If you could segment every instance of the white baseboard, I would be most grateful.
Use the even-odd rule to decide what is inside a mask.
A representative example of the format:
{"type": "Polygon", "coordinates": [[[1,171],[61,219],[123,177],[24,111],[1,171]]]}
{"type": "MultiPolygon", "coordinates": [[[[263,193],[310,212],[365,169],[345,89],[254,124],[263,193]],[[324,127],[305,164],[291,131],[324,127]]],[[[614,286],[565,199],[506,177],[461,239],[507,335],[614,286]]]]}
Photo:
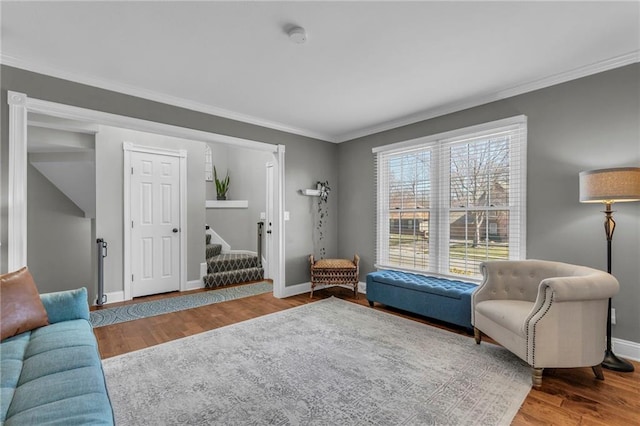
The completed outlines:
{"type": "MultiPolygon", "coordinates": [[[[283,294],[283,298],[289,297],[305,293],[309,293],[311,289],[311,282],[303,283],[291,286],[285,286],[283,294]]],[[[359,282],[359,293],[366,293],[366,283],[362,282],[359,282]]],[[[320,289],[330,287],[321,285],[316,289],[320,289]]],[[[337,285],[340,287],[347,288],[352,288],[345,285],[337,285]]]]}
{"type": "Polygon", "coordinates": [[[204,282],[202,279],[198,279],[200,280],[187,281],[185,291],[193,290],[203,288],[205,287],[204,282]]]}
{"type": "Polygon", "coordinates": [[[206,262],[202,262],[200,265],[200,277],[203,277],[207,275],[207,264],[206,262]]]}
{"type": "Polygon", "coordinates": [[[630,341],[614,338],[612,338],[612,348],[614,353],[618,356],[640,362],[640,343],[636,342],[630,341]]]}
{"type": "MultiPolygon", "coordinates": [[[[124,296],[124,291],[117,291],[115,292],[104,293],[107,299],[105,304],[109,304],[121,302],[125,301],[124,296]]],[[[186,291],[197,289],[204,288],[204,283],[202,279],[199,280],[187,281],[185,292],[186,291]]],[[[97,305],[94,300],[94,306],[97,305]]],[[[206,264],[204,264],[204,265],[206,269],[206,264]]]]}
{"type": "MultiPolygon", "coordinates": [[[[113,303],[122,302],[124,301],[124,291],[115,291],[117,292],[113,292],[105,293],[106,299],[106,303],[104,304],[109,304],[113,303]]],[[[98,305],[94,301],[94,306],[98,305]]]]}
{"type": "Polygon", "coordinates": [[[283,292],[282,298],[290,297],[296,295],[310,292],[311,285],[310,281],[305,283],[303,283],[291,286],[285,286],[283,292]]]}

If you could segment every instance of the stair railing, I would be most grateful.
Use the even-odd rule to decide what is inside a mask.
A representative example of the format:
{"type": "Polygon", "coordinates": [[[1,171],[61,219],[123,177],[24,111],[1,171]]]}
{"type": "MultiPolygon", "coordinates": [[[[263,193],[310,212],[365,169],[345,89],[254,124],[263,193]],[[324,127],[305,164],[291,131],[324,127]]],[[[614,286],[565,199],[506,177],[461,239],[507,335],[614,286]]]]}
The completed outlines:
{"type": "Polygon", "coordinates": [[[262,247],[263,231],[264,223],[263,221],[259,221],[258,223],[257,221],[257,248],[258,266],[261,267],[262,265],[262,247]]]}
{"type": "Polygon", "coordinates": [[[97,306],[101,306],[107,302],[107,296],[104,292],[104,264],[103,266],[104,259],[107,255],[107,249],[108,243],[101,238],[96,239],[97,249],[97,263],[98,285],[98,291],[96,303],[97,306]]]}

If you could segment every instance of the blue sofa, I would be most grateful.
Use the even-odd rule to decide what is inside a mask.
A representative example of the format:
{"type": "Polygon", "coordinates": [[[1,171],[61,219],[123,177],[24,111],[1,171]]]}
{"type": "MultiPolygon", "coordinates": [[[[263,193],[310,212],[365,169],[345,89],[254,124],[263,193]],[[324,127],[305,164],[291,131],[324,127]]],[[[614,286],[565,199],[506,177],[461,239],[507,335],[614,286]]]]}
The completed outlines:
{"type": "Polygon", "coordinates": [[[471,318],[471,296],[477,287],[477,284],[392,270],[382,270],[368,274],[366,280],[366,295],[371,307],[375,302],[460,326],[472,331],[471,318]]]}
{"type": "Polygon", "coordinates": [[[0,403],[0,425],[8,426],[21,425],[114,425],[114,417],[106,386],[96,340],[90,323],[86,288],[76,290],[44,294],[40,296],[51,324],[3,340],[0,344],[0,380],[1,384],[0,403]]]}

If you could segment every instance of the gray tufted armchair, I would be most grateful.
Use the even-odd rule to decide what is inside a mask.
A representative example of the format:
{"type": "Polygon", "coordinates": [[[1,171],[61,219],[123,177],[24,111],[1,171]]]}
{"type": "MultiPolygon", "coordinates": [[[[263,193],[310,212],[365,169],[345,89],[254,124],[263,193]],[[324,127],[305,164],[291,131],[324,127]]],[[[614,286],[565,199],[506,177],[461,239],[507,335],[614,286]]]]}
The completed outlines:
{"type": "Polygon", "coordinates": [[[537,388],[541,386],[543,368],[592,367],[597,379],[604,379],[600,365],[604,357],[606,346],[606,324],[608,308],[608,299],[617,293],[619,288],[618,281],[611,275],[602,271],[586,267],[557,262],[539,260],[491,261],[482,263],[480,267],[484,280],[472,296],[472,321],[476,343],[481,344],[481,331],[525,361],[532,367],[532,385],[537,388]]]}

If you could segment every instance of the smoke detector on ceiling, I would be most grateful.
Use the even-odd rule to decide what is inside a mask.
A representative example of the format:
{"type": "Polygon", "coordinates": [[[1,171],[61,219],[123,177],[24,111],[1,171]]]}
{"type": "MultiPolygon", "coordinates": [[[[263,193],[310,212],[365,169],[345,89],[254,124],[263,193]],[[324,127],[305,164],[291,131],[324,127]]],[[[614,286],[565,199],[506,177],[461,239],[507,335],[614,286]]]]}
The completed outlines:
{"type": "Polygon", "coordinates": [[[297,44],[301,44],[305,43],[307,39],[307,35],[305,29],[301,27],[293,27],[288,31],[288,35],[291,41],[297,44]]]}

